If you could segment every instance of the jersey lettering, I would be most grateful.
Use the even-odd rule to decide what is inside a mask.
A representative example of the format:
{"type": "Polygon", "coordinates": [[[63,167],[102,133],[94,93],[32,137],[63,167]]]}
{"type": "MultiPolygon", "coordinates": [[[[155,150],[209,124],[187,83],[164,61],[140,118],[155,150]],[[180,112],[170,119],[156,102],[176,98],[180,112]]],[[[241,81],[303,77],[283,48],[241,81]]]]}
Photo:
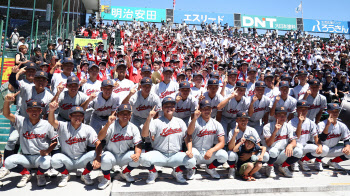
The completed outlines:
{"type": "Polygon", "coordinates": [[[287,139],[288,137],[288,135],[285,135],[281,136],[276,136],[275,138],[275,142],[283,139],[287,139]]]}
{"type": "Polygon", "coordinates": [[[163,129],[162,133],[159,134],[164,137],[168,136],[172,134],[180,133],[182,132],[181,128],[174,129],[170,128],[168,128],[170,129],[167,128],[163,129]]]}
{"type": "Polygon", "coordinates": [[[124,91],[130,91],[130,87],[126,88],[128,87],[124,88],[118,88],[113,91],[114,93],[118,93],[124,91]]]}
{"type": "Polygon", "coordinates": [[[334,138],[342,137],[341,136],[341,134],[337,134],[331,133],[333,134],[329,134],[327,137],[327,140],[334,138]]]}
{"type": "Polygon", "coordinates": [[[77,106],[75,105],[74,105],[71,103],[67,104],[62,104],[61,108],[64,110],[68,110],[72,108],[73,106],[77,106]]]}
{"type": "Polygon", "coordinates": [[[114,142],[116,142],[128,140],[133,140],[133,136],[125,136],[122,134],[115,134],[111,140],[109,141],[114,142]]]}
{"type": "Polygon", "coordinates": [[[75,138],[70,137],[69,139],[65,141],[68,145],[72,145],[78,143],[87,141],[86,140],[86,138],[79,138],[73,137],[75,138]]]}
{"type": "Polygon", "coordinates": [[[96,111],[100,111],[101,112],[107,110],[112,109],[112,106],[104,106],[106,107],[96,109],[96,111]]]}
{"type": "Polygon", "coordinates": [[[162,98],[166,97],[166,96],[171,94],[175,92],[176,91],[165,91],[161,93],[160,98],[162,98]]]}
{"type": "Polygon", "coordinates": [[[148,109],[152,109],[152,106],[148,105],[149,106],[141,105],[135,109],[138,111],[147,110],[148,109]]]}
{"type": "Polygon", "coordinates": [[[190,108],[176,108],[175,112],[178,113],[182,112],[186,112],[190,111],[190,108]]]}
{"type": "Polygon", "coordinates": [[[262,108],[258,107],[259,108],[254,108],[254,113],[266,110],[266,107],[262,108]]]}
{"type": "Polygon", "coordinates": [[[209,130],[209,132],[206,128],[206,130],[201,130],[197,135],[198,137],[202,137],[208,135],[214,135],[218,132],[215,130],[209,130]]]}
{"type": "Polygon", "coordinates": [[[28,133],[30,132],[28,131],[24,133],[23,132],[23,137],[27,139],[32,139],[41,138],[45,138],[46,134],[47,133],[41,134],[35,134],[32,132],[28,133]]]}

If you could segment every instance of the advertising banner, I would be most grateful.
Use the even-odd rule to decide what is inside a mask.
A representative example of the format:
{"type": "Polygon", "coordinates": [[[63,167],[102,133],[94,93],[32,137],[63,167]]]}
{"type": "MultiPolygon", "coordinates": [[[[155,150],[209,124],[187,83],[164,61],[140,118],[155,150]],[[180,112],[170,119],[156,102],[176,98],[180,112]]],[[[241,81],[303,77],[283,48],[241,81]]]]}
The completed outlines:
{"type": "Polygon", "coordinates": [[[297,30],[297,25],[296,18],[275,17],[273,16],[266,16],[246,15],[241,15],[241,26],[249,28],[247,27],[262,29],[268,29],[287,30],[297,30]]]}
{"type": "Polygon", "coordinates": [[[234,21],[233,19],[234,15],[232,14],[211,13],[207,12],[198,12],[190,11],[174,10],[174,22],[177,23],[182,23],[182,21],[184,21],[188,24],[196,24],[198,25],[203,23],[201,22],[207,23],[211,23],[213,22],[218,24],[219,22],[222,26],[227,23],[228,23],[229,27],[234,25],[234,21]]]}
{"type": "Polygon", "coordinates": [[[100,6],[104,8],[102,13],[101,14],[103,20],[117,20],[128,21],[132,21],[135,19],[136,21],[147,22],[161,22],[162,20],[166,21],[166,9],[145,8],[131,7],[110,6],[100,6]]]}
{"type": "Polygon", "coordinates": [[[304,24],[304,31],[314,32],[327,33],[339,33],[348,34],[349,32],[349,26],[348,22],[344,21],[340,21],[324,20],[319,20],[305,19],[303,20],[304,24]]]}

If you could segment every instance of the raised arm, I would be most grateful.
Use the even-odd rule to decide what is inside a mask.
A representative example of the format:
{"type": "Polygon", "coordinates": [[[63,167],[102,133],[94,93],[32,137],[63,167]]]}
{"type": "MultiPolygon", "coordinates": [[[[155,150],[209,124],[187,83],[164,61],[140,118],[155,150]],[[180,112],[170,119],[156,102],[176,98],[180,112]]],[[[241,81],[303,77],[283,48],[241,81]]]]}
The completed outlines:
{"type": "Polygon", "coordinates": [[[59,107],[58,102],[54,101],[50,103],[49,106],[49,111],[48,120],[51,125],[56,129],[57,129],[59,124],[57,120],[55,118],[54,114],[56,109],[59,107]]]}
{"type": "Polygon", "coordinates": [[[3,108],[3,115],[12,122],[15,122],[16,117],[15,116],[15,115],[11,113],[10,108],[10,103],[15,101],[16,97],[20,92],[19,90],[17,93],[13,94],[7,94],[5,97],[3,108]]]}
{"type": "Polygon", "coordinates": [[[155,110],[156,106],[155,105],[151,111],[150,111],[149,115],[146,120],[146,122],[145,122],[143,127],[142,130],[141,136],[144,137],[148,137],[149,135],[149,126],[151,119],[158,113],[155,110]]]}

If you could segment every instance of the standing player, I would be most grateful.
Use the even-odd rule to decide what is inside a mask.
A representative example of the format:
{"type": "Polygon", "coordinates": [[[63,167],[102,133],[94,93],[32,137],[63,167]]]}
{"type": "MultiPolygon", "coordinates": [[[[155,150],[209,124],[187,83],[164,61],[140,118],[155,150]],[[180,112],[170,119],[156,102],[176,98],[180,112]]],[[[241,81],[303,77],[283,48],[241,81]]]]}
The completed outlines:
{"type": "MultiPolygon", "coordinates": [[[[225,133],[221,124],[217,121],[211,117],[211,107],[210,100],[201,100],[199,109],[197,109],[192,120],[189,125],[187,134],[192,137],[193,148],[188,150],[190,153],[192,150],[193,155],[196,160],[196,165],[202,164],[206,164],[205,171],[213,178],[219,179],[220,175],[217,173],[216,168],[226,162],[228,158],[228,154],[223,148],[225,145],[225,133]],[[214,141],[218,140],[218,143],[214,145],[214,141]]],[[[193,179],[195,174],[195,168],[191,168],[187,170],[187,179],[193,179]]]]}
{"type": "Polygon", "coordinates": [[[287,167],[297,162],[302,156],[302,150],[297,145],[296,140],[297,138],[292,126],[287,123],[287,111],[285,107],[276,107],[275,114],[276,122],[271,122],[264,126],[264,136],[266,140],[266,143],[270,157],[268,162],[268,166],[266,170],[266,175],[269,177],[275,177],[273,164],[275,163],[277,159],[284,161],[282,165],[279,166],[279,171],[283,173],[287,177],[291,178],[293,175],[287,167]]]}
{"type": "Polygon", "coordinates": [[[193,81],[194,85],[195,86],[191,87],[191,95],[196,99],[197,99],[201,96],[200,95],[206,92],[205,88],[202,87],[203,82],[203,78],[202,74],[198,73],[194,73],[193,76],[193,81]]]}
{"type": "Polygon", "coordinates": [[[290,95],[292,96],[296,99],[298,100],[303,99],[304,94],[306,93],[309,88],[309,84],[307,82],[307,75],[308,75],[306,71],[304,70],[299,70],[297,76],[300,82],[299,85],[298,85],[292,89],[291,88],[290,95]]]}
{"type": "MultiPolygon", "coordinates": [[[[297,105],[297,114],[299,115],[288,122],[294,129],[294,132],[296,132],[297,140],[297,146],[303,150],[303,155],[305,155],[299,162],[301,169],[305,171],[311,171],[307,164],[308,160],[318,157],[323,157],[327,155],[329,149],[326,145],[322,146],[321,142],[318,136],[318,129],[316,124],[308,118],[306,116],[308,112],[309,107],[310,107],[308,103],[304,100],[298,100],[297,105]]],[[[322,171],[323,170],[321,162],[316,161],[315,164],[316,170],[322,171]]],[[[294,171],[299,171],[295,163],[292,167],[294,167],[294,171]]]]}
{"type": "Polygon", "coordinates": [[[200,101],[204,99],[209,100],[211,100],[210,101],[212,108],[211,117],[216,119],[216,120],[220,122],[221,120],[222,113],[222,109],[218,109],[217,106],[224,100],[222,95],[218,93],[217,94],[219,87],[219,80],[214,78],[210,78],[208,81],[207,86],[208,91],[206,92],[202,95],[199,98],[200,101]]]}
{"type": "MultiPolygon", "coordinates": [[[[264,83],[265,81],[266,87],[264,93],[265,96],[271,100],[275,97],[279,95],[279,89],[276,87],[274,87],[274,77],[273,75],[269,73],[270,74],[266,74],[264,78],[264,83]]],[[[289,91],[288,92],[289,94],[289,91]]]]}
{"type": "MultiPolygon", "coordinates": [[[[74,68],[74,62],[73,58],[69,57],[65,57],[63,61],[62,62],[62,72],[53,74],[53,76],[51,82],[51,92],[52,90],[53,94],[56,94],[57,90],[57,86],[60,84],[63,84],[66,88],[66,83],[69,76],[74,76],[76,75],[72,72],[74,68]]],[[[58,63],[60,63],[59,61],[58,63]]]]}
{"type": "Polygon", "coordinates": [[[61,147],[61,153],[53,154],[52,161],[52,167],[61,173],[61,178],[58,186],[62,187],[66,186],[70,178],[69,171],[67,170],[79,169],[85,167],[80,179],[87,185],[91,185],[94,183],[89,174],[92,170],[100,167],[101,157],[95,155],[100,155],[102,149],[96,148],[96,153],[93,151],[86,152],[88,145],[93,145],[98,146],[100,142],[97,137],[96,131],[91,127],[83,123],[84,117],[85,112],[82,107],[78,106],[74,107],[69,111],[69,115],[70,121],[68,122],[56,121],[54,114],[55,110],[59,107],[56,101],[50,103],[50,110],[48,120],[50,124],[54,127],[58,134],[61,147]]]}
{"type": "MultiPolygon", "coordinates": [[[[126,78],[126,66],[124,63],[120,63],[116,66],[116,70],[118,74],[118,78],[115,79],[115,80],[118,84],[119,85],[115,88],[114,88],[113,92],[119,96],[119,100],[121,101],[125,99],[131,90],[134,86],[135,85],[131,80],[127,79],[126,78]]],[[[120,102],[119,104],[121,104],[120,102]]]]}
{"type": "Polygon", "coordinates": [[[183,171],[194,167],[197,162],[190,151],[184,152],[180,152],[184,138],[188,149],[192,149],[192,144],[189,137],[187,137],[187,128],[184,122],[180,119],[173,116],[175,109],[175,105],[176,103],[174,99],[170,97],[166,97],[162,102],[162,110],[165,115],[152,121],[156,114],[156,106],[154,106],[147,119],[142,129],[142,137],[151,137],[153,141],[152,141],[154,150],[153,150],[142,155],[141,164],[149,169],[149,174],[148,178],[145,182],[149,184],[154,183],[158,175],[155,166],[166,166],[175,168],[172,173],[178,182],[185,183],[186,181],[183,176],[183,171]]]}
{"type": "Polygon", "coordinates": [[[237,113],[241,111],[243,112],[247,112],[250,104],[249,105],[249,100],[248,98],[244,96],[246,91],[247,85],[248,84],[244,81],[238,81],[236,84],[235,91],[231,92],[233,93],[227,95],[226,99],[220,103],[219,102],[218,108],[219,110],[223,110],[222,114],[221,123],[224,129],[226,142],[228,141],[227,139],[228,133],[230,129],[236,126],[236,117],[237,113]]]}
{"type": "MultiPolygon", "coordinates": [[[[329,114],[329,118],[323,121],[318,124],[318,128],[320,132],[319,137],[322,142],[323,146],[329,146],[329,151],[327,155],[329,157],[336,157],[330,160],[326,163],[331,166],[337,170],[345,170],[345,168],[341,167],[339,163],[350,159],[350,132],[347,126],[343,123],[337,120],[340,110],[339,104],[331,103],[327,107],[327,111],[329,114]],[[344,142],[344,146],[338,146],[339,140],[344,142]]],[[[316,157],[316,161],[320,163],[323,157],[316,157]]]]}
{"type": "Polygon", "coordinates": [[[305,99],[310,106],[310,107],[308,111],[307,117],[311,120],[315,122],[316,124],[320,121],[324,108],[325,110],[327,106],[327,102],[326,97],[322,96],[324,95],[319,94],[320,83],[318,79],[313,79],[309,81],[310,90],[307,91],[303,98],[304,101],[305,99]]]}
{"type": "Polygon", "coordinates": [[[254,95],[255,91],[256,76],[257,72],[256,67],[252,67],[254,66],[250,67],[249,66],[248,70],[247,87],[246,96],[249,97],[253,95],[254,95]]]}
{"type": "Polygon", "coordinates": [[[38,186],[45,186],[46,182],[44,173],[49,169],[51,157],[48,154],[54,149],[57,144],[57,134],[55,133],[53,128],[47,121],[40,118],[40,114],[42,111],[40,103],[34,100],[28,101],[26,110],[28,117],[11,114],[9,106],[11,102],[15,100],[15,96],[20,93],[18,92],[15,94],[9,94],[5,97],[4,110],[4,116],[12,122],[19,134],[20,145],[22,150],[22,154],[13,154],[6,159],[6,169],[11,171],[20,173],[22,177],[20,181],[17,185],[17,187],[24,187],[31,177],[31,173],[27,170],[30,168],[38,168],[37,175],[38,186]]]}
{"type": "Polygon", "coordinates": [[[226,77],[222,87],[220,94],[224,97],[228,96],[234,92],[236,84],[237,78],[238,73],[236,69],[232,69],[228,71],[227,76],[227,80],[226,77]]]}
{"type": "Polygon", "coordinates": [[[164,80],[158,84],[154,87],[154,92],[157,96],[158,94],[161,102],[166,96],[167,96],[178,91],[179,86],[178,83],[175,82],[171,80],[173,72],[173,69],[170,67],[165,67],[164,66],[163,71],[164,80]]]}
{"type": "Polygon", "coordinates": [[[110,171],[114,165],[118,165],[121,167],[127,165],[127,166],[121,173],[122,178],[129,182],[135,181],[133,177],[129,174],[133,169],[139,166],[139,162],[141,153],[141,144],[142,140],[138,128],[133,124],[129,121],[131,117],[131,106],[128,104],[123,104],[118,107],[118,111],[111,114],[106,125],[102,128],[98,135],[98,139],[101,141],[106,139],[106,151],[102,153],[101,162],[101,167],[104,178],[97,187],[101,189],[105,189],[110,183],[110,171]],[[130,148],[135,148],[135,150],[131,152],[130,148]],[[116,120],[117,116],[119,118],[116,120]]]}

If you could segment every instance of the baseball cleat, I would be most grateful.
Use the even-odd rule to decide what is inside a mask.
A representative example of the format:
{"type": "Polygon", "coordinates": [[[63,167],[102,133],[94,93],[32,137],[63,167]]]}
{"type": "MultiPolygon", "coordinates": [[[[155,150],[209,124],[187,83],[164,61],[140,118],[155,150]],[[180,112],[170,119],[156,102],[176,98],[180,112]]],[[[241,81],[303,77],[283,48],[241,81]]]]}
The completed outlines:
{"type": "Polygon", "coordinates": [[[334,162],[330,162],[332,161],[330,160],[326,163],[330,166],[331,166],[337,170],[343,170],[341,171],[347,170],[345,168],[341,167],[338,163],[334,162]]]}
{"type": "Polygon", "coordinates": [[[276,177],[275,170],[274,172],[274,167],[272,166],[267,166],[266,171],[266,176],[272,178],[276,177]]]}
{"type": "Polygon", "coordinates": [[[115,173],[120,172],[122,171],[121,167],[118,165],[116,165],[112,167],[112,171],[115,173]]]}
{"type": "Polygon", "coordinates": [[[228,174],[228,178],[230,179],[234,179],[235,178],[235,174],[236,170],[235,168],[230,168],[228,174]]]}
{"type": "Polygon", "coordinates": [[[122,178],[126,180],[128,182],[133,182],[136,180],[131,176],[130,172],[124,173],[123,172],[120,174],[122,178]]]}
{"type": "Polygon", "coordinates": [[[294,172],[299,172],[300,171],[299,168],[298,164],[294,163],[295,164],[291,164],[291,170],[294,172]]]}
{"type": "Polygon", "coordinates": [[[310,171],[311,170],[308,166],[307,161],[298,161],[298,162],[300,166],[303,171],[310,171]]]}
{"type": "Polygon", "coordinates": [[[37,184],[39,187],[47,185],[46,184],[46,182],[45,175],[36,175],[37,179],[37,184]]]}
{"type": "Polygon", "coordinates": [[[187,176],[186,174],[187,179],[191,180],[194,179],[195,174],[196,170],[194,169],[187,169],[187,176]]]}
{"type": "Polygon", "coordinates": [[[81,177],[82,174],[84,170],[84,168],[81,168],[76,170],[76,175],[77,177],[81,177]]]}
{"type": "Polygon", "coordinates": [[[186,183],[186,181],[183,176],[183,172],[175,172],[175,168],[172,173],[172,175],[176,178],[177,182],[182,183],[186,183]]]}
{"type": "Polygon", "coordinates": [[[28,181],[30,181],[31,177],[31,174],[24,174],[21,179],[19,183],[17,185],[18,189],[19,188],[25,187],[28,181]]]}
{"type": "Polygon", "coordinates": [[[288,168],[289,167],[285,167],[279,166],[279,168],[278,168],[281,173],[283,173],[284,176],[290,178],[294,177],[293,176],[293,175],[288,168]]]}
{"type": "Polygon", "coordinates": [[[53,168],[46,171],[48,172],[45,172],[45,175],[49,177],[57,177],[59,174],[59,172],[53,168]]]}
{"type": "Polygon", "coordinates": [[[319,171],[323,171],[323,167],[321,162],[319,162],[315,161],[314,167],[315,165],[315,170],[319,171]]]}
{"type": "Polygon", "coordinates": [[[262,178],[262,176],[259,171],[258,171],[254,173],[253,176],[254,178],[258,179],[262,178]]]}
{"type": "Polygon", "coordinates": [[[7,175],[10,174],[10,171],[4,167],[1,167],[0,170],[0,179],[1,179],[7,175]]]}
{"type": "Polygon", "coordinates": [[[111,181],[105,178],[104,177],[98,185],[98,188],[102,190],[109,186],[109,185],[111,182],[111,181]]]}
{"type": "Polygon", "coordinates": [[[155,183],[155,181],[158,176],[158,172],[149,172],[148,179],[146,181],[147,184],[151,184],[155,183]]]}
{"type": "Polygon", "coordinates": [[[70,176],[68,173],[67,175],[63,174],[62,173],[60,181],[58,185],[58,187],[65,187],[67,184],[70,178],[70,176]]]}
{"type": "Polygon", "coordinates": [[[87,185],[93,185],[94,183],[90,176],[89,172],[88,174],[84,175],[81,175],[81,180],[87,185]]]}
{"type": "Polygon", "coordinates": [[[217,172],[215,168],[213,169],[208,169],[206,166],[205,171],[209,174],[210,174],[212,178],[219,179],[220,179],[220,176],[217,172]]]}

